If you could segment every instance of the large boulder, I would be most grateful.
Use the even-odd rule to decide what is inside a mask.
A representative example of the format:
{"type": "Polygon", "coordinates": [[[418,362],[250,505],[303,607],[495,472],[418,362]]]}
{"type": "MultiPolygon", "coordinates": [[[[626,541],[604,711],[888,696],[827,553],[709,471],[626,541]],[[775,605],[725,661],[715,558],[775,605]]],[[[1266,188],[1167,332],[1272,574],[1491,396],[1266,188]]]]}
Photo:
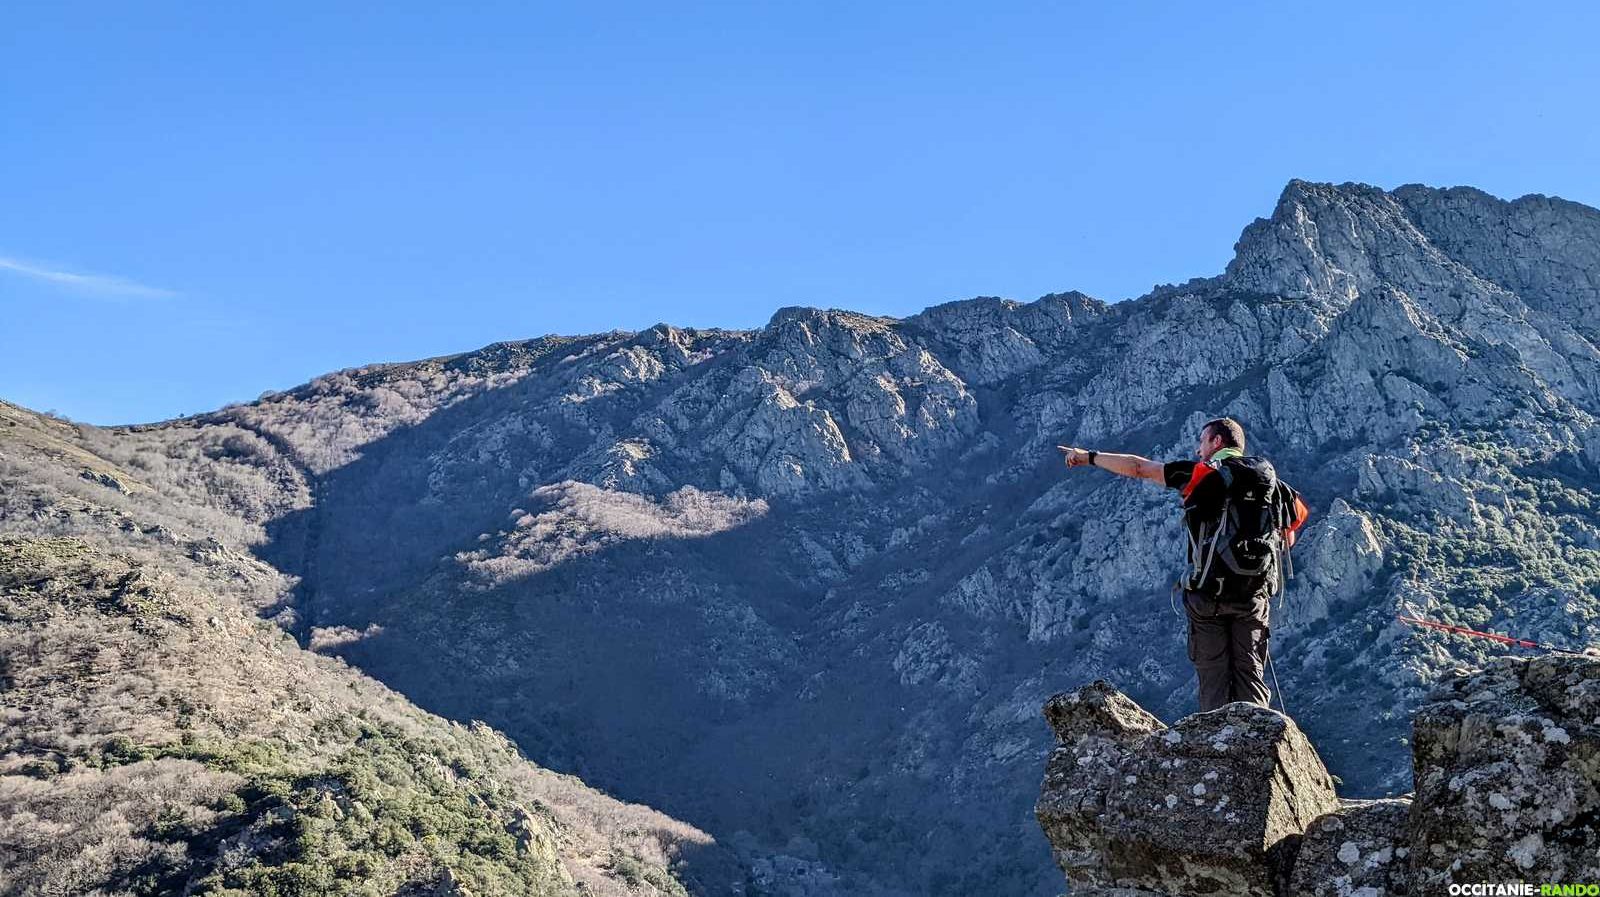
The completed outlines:
{"type": "Polygon", "coordinates": [[[1307,740],[1290,719],[1270,709],[1240,702],[1190,716],[1169,729],[1103,680],[1051,699],[1044,712],[1060,743],[1050,757],[1036,815],[1074,892],[1112,891],[1123,894],[1272,895],[1286,877],[1300,836],[1315,818],[1340,809],[1329,774],[1307,740]]]}
{"type": "Polygon", "coordinates": [[[1288,893],[1300,897],[1379,897],[1408,894],[1410,849],[1406,831],[1412,801],[1408,798],[1343,801],[1340,809],[1316,819],[1305,832],[1292,871],[1288,893]]]}
{"type": "Polygon", "coordinates": [[[1413,888],[1424,894],[1452,883],[1495,881],[1600,881],[1600,658],[1553,655],[1530,660],[1505,658],[1474,674],[1462,672],[1440,684],[1414,718],[1414,772],[1416,791],[1411,813],[1413,888]]]}
{"type": "Polygon", "coordinates": [[[1105,841],[1101,827],[1108,801],[1123,785],[1122,767],[1129,755],[1147,736],[1166,728],[1163,723],[1102,679],[1071,693],[1057,694],[1046,703],[1043,714],[1059,740],[1047,765],[1041,796],[1034,811],[1051,845],[1055,861],[1075,886],[1103,880],[1105,841]]]}

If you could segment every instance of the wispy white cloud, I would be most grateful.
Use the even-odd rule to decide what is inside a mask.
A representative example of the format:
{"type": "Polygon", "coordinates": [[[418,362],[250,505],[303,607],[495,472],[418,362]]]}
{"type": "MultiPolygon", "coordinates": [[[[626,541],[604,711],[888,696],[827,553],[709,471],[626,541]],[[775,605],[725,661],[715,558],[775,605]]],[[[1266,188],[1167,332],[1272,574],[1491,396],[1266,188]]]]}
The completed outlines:
{"type": "Polygon", "coordinates": [[[33,279],[56,284],[78,292],[97,296],[154,299],[170,298],[177,295],[175,291],[149,286],[114,276],[66,271],[0,255],[0,271],[12,273],[33,279]]]}

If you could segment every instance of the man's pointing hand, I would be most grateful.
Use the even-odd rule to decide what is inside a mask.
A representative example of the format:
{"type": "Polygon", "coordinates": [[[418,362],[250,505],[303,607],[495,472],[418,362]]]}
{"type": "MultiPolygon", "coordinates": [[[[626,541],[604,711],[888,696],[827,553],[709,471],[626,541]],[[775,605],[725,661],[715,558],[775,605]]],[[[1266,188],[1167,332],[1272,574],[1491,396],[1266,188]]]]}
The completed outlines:
{"type": "Polygon", "coordinates": [[[1058,445],[1057,448],[1063,453],[1066,466],[1070,468],[1080,466],[1084,466],[1089,464],[1089,457],[1090,453],[1086,450],[1080,448],[1058,445]]]}

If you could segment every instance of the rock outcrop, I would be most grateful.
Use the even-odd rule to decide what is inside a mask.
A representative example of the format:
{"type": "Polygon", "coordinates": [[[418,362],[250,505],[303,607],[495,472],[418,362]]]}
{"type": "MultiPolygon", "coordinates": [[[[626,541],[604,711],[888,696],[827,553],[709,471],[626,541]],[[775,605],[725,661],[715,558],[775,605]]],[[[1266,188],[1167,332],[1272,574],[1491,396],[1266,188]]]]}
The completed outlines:
{"type": "Polygon", "coordinates": [[[1394,799],[1344,801],[1340,809],[1316,819],[1304,834],[1290,877],[1288,894],[1310,897],[1376,897],[1409,893],[1409,845],[1406,828],[1412,800],[1400,798],[1394,799]]]}
{"type": "Polygon", "coordinates": [[[1411,815],[1416,885],[1424,894],[1453,882],[1515,880],[1600,881],[1600,659],[1551,655],[1534,661],[1502,660],[1475,674],[1461,674],[1443,683],[1414,719],[1415,800],[1411,815]]]}
{"type": "Polygon", "coordinates": [[[1442,892],[1452,884],[1480,882],[1591,882],[1600,877],[1600,657],[1553,655],[1530,659],[1506,658],[1476,672],[1461,671],[1434,692],[1414,720],[1417,793],[1398,799],[1339,801],[1317,754],[1291,720],[1273,711],[1240,702],[1187,717],[1170,729],[1103,680],[1051,699],[1043,711],[1060,744],[1050,755],[1036,815],[1075,894],[1151,897],[1158,895],[1233,894],[1359,897],[1442,892]]]}
{"type": "Polygon", "coordinates": [[[1272,895],[1275,882],[1287,869],[1300,835],[1315,818],[1339,809],[1331,778],[1314,750],[1292,720],[1272,710],[1241,702],[1187,717],[1169,729],[1101,680],[1074,693],[1056,696],[1046,707],[1046,715],[1062,745],[1052,753],[1036,815],[1051,841],[1057,861],[1075,888],[1130,889],[1140,893],[1272,895]]]}

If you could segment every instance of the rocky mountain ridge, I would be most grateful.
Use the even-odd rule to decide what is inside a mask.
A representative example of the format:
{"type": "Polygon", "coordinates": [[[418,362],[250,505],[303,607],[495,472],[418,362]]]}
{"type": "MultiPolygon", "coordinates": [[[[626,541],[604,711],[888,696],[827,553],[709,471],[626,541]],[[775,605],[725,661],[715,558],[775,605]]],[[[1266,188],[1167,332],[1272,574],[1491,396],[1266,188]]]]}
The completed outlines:
{"type": "Polygon", "coordinates": [[[1165,719],[1192,708],[1192,679],[1168,597],[1182,547],[1173,497],[1151,486],[1061,467],[1052,446],[1066,442],[1166,459],[1188,457],[1200,422],[1231,414],[1316,509],[1272,629],[1286,705],[1350,793],[1375,797],[1409,790],[1408,713],[1448,668],[1488,660],[1486,648],[1399,626],[1396,611],[1573,645],[1599,642],[1600,514],[1599,351],[1591,322],[1600,284],[1600,211],[1541,196],[1506,202],[1474,190],[1293,183],[1269,217],[1247,226],[1225,272],[1112,305],[1072,292],[1023,303],[989,297],[948,303],[901,320],[828,309],[784,308],[756,332],[675,328],[531,340],[423,362],[358,368],[187,421],[91,434],[148,463],[147,485],[243,520],[221,537],[299,578],[295,590],[267,614],[445,717],[486,719],[540,761],[685,818],[764,863],[773,894],[1053,894],[1056,884],[1027,808],[1046,741],[1032,710],[1061,684],[1105,676],[1165,719]]]}

